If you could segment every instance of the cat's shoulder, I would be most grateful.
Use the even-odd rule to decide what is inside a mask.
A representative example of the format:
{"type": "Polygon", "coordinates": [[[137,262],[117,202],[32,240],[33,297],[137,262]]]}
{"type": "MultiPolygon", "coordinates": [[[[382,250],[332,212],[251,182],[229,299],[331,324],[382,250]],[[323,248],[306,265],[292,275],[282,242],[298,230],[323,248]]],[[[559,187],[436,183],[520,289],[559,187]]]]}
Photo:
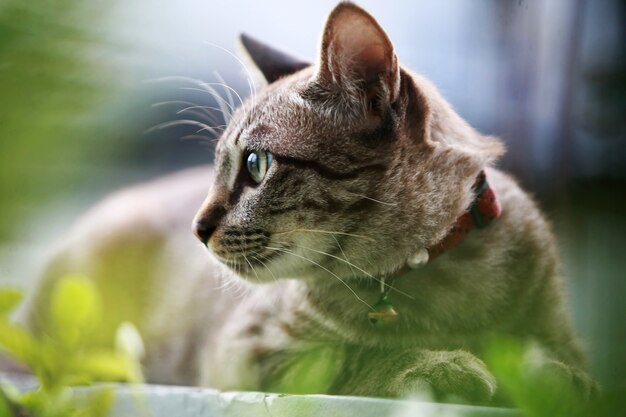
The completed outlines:
{"type": "Polygon", "coordinates": [[[505,232],[507,243],[512,244],[516,241],[522,242],[528,247],[534,247],[547,259],[558,259],[556,238],[553,231],[551,219],[546,215],[546,211],[542,208],[531,193],[525,190],[523,186],[511,175],[495,168],[487,168],[486,173],[490,185],[494,190],[502,208],[502,214],[498,223],[502,223],[500,229],[505,232]]]}

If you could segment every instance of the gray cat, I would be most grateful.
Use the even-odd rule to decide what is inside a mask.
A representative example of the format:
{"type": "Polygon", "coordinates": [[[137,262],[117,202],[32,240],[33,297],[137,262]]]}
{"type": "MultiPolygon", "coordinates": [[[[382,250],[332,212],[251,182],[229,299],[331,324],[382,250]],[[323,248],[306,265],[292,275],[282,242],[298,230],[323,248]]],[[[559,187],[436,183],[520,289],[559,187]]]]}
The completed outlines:
{"type": "Polygon", "coordinates": [[[400,66],[388,37],[370,14],[351,3],[341,3],[330,13],[323,32],[318,62],[312,66],[244,36],[243,45],[267,84],[239,108],[217,144],[215,168],[199,168],[118,193],[98,206],[80,222],[49,268],[25,320],[38,330],[46,326],[46,318],[37,313],[46,300],[50,284],[63,273],[78,271],[91,277],[101,289],[110,317],[97,343],[105,343],[121,320],[133,320],[144,335],[148,349],[146,372],[151,382],[203,385],[234,390],[290,390],[288,380],[305,381],[313,369],[299,364],[310,361],[325,369],[324,378],[310,386],[310,392],[398,397],[423,389],[480,402],[491,400],[498,384],[481,359],[486,343],[494,334],[531,343],[542,352],[544,365],[581,386],[588,393],[594,384],[585,374],[583,355],[574,339],[563,302],[558,256],[551,228],[533,201],[510,177],[490,166],[504,151],[497,138],[483,136],[461,119],[430,82],[400,66]],[[201,243],[193,239],[188,225],[198,207],[193,228],[201,243]]]}

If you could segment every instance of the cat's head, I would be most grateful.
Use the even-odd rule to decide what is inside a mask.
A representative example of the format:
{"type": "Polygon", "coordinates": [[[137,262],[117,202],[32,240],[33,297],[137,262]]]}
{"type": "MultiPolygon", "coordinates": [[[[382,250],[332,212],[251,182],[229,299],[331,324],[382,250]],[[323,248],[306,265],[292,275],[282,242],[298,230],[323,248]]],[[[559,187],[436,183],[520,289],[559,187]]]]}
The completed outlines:
{"type": "Polygon", "coordinates": [[[247,279],[267,281],[277,278],[311,278],[333,280],[354,277],[382,276],[401,268],[416,250],[434,244],[444,237],[453,221],[466,209],[472,198],[472,186],[479,171],[501,154],[503,149],[497,140],[480,135],[456,114],[430,83],[400,67],[391,42],[373,17],[353,3],[340,3],[329,15],[323,32],[317,63],[309,65],[247,37],[241,39],[252,61],[263,75],[267,84],[238,109],[218,143],[216,154],[216,176],[209,195],[197,214],[194,225],[196,234],[220,260],[247,279]]]}

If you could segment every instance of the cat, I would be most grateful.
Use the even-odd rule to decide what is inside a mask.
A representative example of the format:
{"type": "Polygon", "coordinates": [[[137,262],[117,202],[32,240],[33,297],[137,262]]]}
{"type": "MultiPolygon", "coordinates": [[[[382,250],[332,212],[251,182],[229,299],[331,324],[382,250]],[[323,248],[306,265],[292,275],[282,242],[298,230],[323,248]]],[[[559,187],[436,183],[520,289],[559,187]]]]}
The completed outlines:
{"type": "Polygon", "coordinates": [[[557,248],[548,222],[531,198],[507,175],[492,166],[505,150],[499,139],[479,134],[458,115],[429,81],[400,65],[387,34],[370,14],[353,3],[341,2],[331,11],[323,29],[318,60],[312,65],[244,35],[241,40],[249,60],[265,84],[236,111],[217,144],[214,167],[196,168],[119,192],[96,207],[81,220],[52,261],[22,320],[37,330],[45,329],[47,319],[40,312],[55,278],[76,271],[92,278],[102,293],[109,319],[96,343],[109,341],[117,324],[128,319],[137,324],[147,343],[145,366],[148,381],[241,390],[290,390],[280,379],[305,380],[313,368],[299,366],[303,357],[332,372],[310,392],[349,395],[401,397],[426,388],[437,394],[485,403],[496,395],[497,382],[483,361],[486,344],[495,334],[534,344],[545,354],[545,366],[556,370],[590,393],[595,385],[585,371],[585,358],[573,334],[564,303],[557,248]],[[192,218],[197,241],[188,229],[192,218]]]}

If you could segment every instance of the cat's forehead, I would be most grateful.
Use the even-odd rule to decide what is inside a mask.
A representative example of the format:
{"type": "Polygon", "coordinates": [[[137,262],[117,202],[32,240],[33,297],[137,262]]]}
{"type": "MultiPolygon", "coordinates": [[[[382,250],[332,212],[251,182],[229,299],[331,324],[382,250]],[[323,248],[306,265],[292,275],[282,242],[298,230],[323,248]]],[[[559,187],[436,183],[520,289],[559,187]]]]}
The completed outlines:
{"type": "Polygon", "coordinates": [[[327,166],[338,168],[349,166],[356,161],[380,157],[385,152],[380,148],[391,141],[367,139],[378,133],[355,122],[357,112],[345,111],[350,109],[342,99],[341,92],[329,92],[317,89],[314,68],[308,68],[297,73],[274,82],[255,96],[249,98],[241,108],[237,110],[218,144],[217,166],[221,179],[232,189],[245,157],[250,151],[269,151],[278,159],[290,158],[302,161],[322,162],[327,166]]]}
{"type": "Polygon", "coordinates": [[[326,147],[331,143],[336,142],[333,137],[347,136],[348,131],[341,126],[336,124],[322,108],[303,97],[303,91],[306,91],[311,81],[312,71],[305,71],[292,77],[288,77],[273,84],[256,96],[251,97],[241,109],[235,114],[225,135],[222,139],[222,145],[226,148],[233,149],[267,150],[280,154],[300,154],[318,151],[320,147],[326,147]]]}

